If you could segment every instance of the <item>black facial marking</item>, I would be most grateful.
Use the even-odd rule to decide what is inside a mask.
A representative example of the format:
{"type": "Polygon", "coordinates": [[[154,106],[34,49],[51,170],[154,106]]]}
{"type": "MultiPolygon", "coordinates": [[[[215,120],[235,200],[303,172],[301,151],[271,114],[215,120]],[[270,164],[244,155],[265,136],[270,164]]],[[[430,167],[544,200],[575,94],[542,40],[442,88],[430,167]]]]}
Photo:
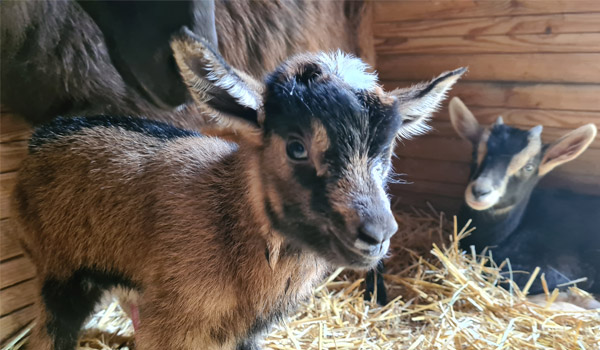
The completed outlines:
{"type": "Polygon", "coordinates": [[[481,164],[477,168],[477,154],[478,150],[474,150],[473,154],[472,179],[476,179],[483,171],[487,174],[495,174],[499,182],[504,177],[509,164],[513,157],[525,149],[529,143],[529,131],[514,128],[503,124],[501,125],[494,125],[490,132],[486,147],[486,153],[481,164]]]}
{"type": "Polygon", "coordinates": [[[85,320],[91,313],[102,295],[103,291],[114,287],[121,286],[127,288],[136,289],[136,285],[132,281],[117,273],[106,272],[90,269],[81,269],[73,273],[72,277],[66,280],[48,279],[44,281],[41,292],[43,301],[49,316],[46,326],[49,335],[54,341],[54,350],[71,350],[75,348],[79,332],[85,320]]]}
{"type": "Polygon", "coordinates": [[[303,67],[303,69],[301,73],[295,77],[296,81],[299,83],[305,84],[307,85],[317,79],[322,73],[321,69],[318,64],[314,63],[310,63],[303,67]]]}
{"type": "Polygon", "coordinates": [[[71,118],[61,117],[56,118],[51,122],[36,129],[32,136],[29,145],[29,152],[34,153],[37,149],[45,144],[56,140],[62,137],[74,134],[84,129],[98,127],[117,128],[121,128],[128,131],[137,132],[159,139],[166,140],[184,137],[200,137],[199,133],[192,131],[184,130],[165,123],[146,119],[130,117],[98,116],[92,117],[75,117],[71,118]]]}
{"type": "Polygon", "coordinates": [[[510,127],[506,125],[495,125],[491,131],[490,135],[487,142],[487,155],[515,155],[525,149],[529,143],[529,133],[528,131],[510,127]]]}

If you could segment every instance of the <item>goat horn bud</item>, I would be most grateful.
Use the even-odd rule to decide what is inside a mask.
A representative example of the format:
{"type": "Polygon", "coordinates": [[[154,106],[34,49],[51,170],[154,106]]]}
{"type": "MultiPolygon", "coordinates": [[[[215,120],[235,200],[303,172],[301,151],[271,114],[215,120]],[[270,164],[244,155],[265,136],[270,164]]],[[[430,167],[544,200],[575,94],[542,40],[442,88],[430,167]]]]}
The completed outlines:
{"type": "Polygon", "coordinates": [[[529,130],[529,136],[533,138],[536,137],[540,137],[543,130],[543,126],[542,125],[538,125],[529,130]]]}

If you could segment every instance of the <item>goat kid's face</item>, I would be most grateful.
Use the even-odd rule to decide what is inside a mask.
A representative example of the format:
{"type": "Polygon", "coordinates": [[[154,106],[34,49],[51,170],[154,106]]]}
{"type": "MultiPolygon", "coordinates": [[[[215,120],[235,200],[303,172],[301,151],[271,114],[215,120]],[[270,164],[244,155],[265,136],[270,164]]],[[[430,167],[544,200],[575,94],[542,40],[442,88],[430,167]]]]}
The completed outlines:
{"type": "Polygon", "coordinates": [[[541,137],[543,127],[539,125],[529,130],[522,130],[505,125],[501,117],[490,127],[482,127],[460,99],[456,97],[450,101],[450,115],[453,126],[459,135],[473,144],[473,153],[470,183],[465,192],[465,202],[472,208],[476,210],[492,209],[498,214],[508,213],[517,204],[527,199],[540,178],[557,166],[576,158],[586,149],[596,136],[596,126],[592,124],[585,125],[567,134],[551,144],[543,145],[541,137]]]}
{"type": "Polygon", "coordinates": [[[272,227],[297,244],[316,252],[333,264],[361,268],[371,267],[387,253],[390,238],[398,229],[385,188],[391,165],[391,158],[396,137],[418,134],[426,130],[426,121],[444,97],[446,92],[465,70],[461,69],[447,73],[427,84],[386,94],[377,84],[376,76],[365,71],[368,67],[359,59],[340,53],[297,56],[284,63],[262,83],[234,70],[203,40],[184,30],[183,35],[172,42],[176,60],[193,96],[200,103],[231,131],[238,134],[241,149],[252,149],[256,151],[257,180],[262,188],[259,205],[263,207],[272,227]]]}

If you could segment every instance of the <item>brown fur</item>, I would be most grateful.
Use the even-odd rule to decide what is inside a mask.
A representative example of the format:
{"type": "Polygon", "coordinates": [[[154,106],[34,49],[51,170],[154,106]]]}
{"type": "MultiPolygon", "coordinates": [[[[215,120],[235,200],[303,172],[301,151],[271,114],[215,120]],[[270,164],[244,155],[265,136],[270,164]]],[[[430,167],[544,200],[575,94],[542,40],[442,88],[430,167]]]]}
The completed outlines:
{"type": "MultiPolygon", "coordinates": [[[[208,121],[192,103],[177,109],[163,105],[159,107],[140,94],[115,67],[107,49],[105,34],[75,0],[29,1],[4,1],[2,11],[2,82],[7,88],[2,89],[2,104],[31,122],[39,124],[60,115],[89,115],[102,114],[125,115],[143,115],[153,119],[167,121],[180,127],[198,129],[208,121]]],[[[370,4],[365,1],[292,1],[280,0],[234,1],[217,0],[215,4],[216,30],[220,52],[235,67],[249,73],[259,80],[289,56],[306,51],[324,51],[340,49],[365,57],[369,63],[374,64],[373,42],[366,28],[370,28],[370,4]]],[[[200,26],[206,26],[206,20],[199,20],[200,26]]],[[[136,62],[126,62],[132,66],[136,62]]],[[[150,76],[154,72],[144,72],[150,76]]],[[[169,45],[165,42],[156,44],[169,45]]]]}
{"type": "Polygon", "coordinates": [[[285,245],[279,256],[272,256],[278,263],[270,265],[264,250],[281,244],[282,237],[271,231],[263,214],[249,194],[259,195],[262,181],[245,181],[247,173],[260,173],[261,165],[252,150],[245,148],[234,154],[235,145],[213,138],[180,139],[166,146],[143,139],[134,133],[95,128],[86,132],[86,136],[56,142],[30,157],[24,164],[15,192],[22,224],[26,231],[22,238],[41,277],[65,280],[80,266],[90,266],[103,271],[118,270],[143,288],[139,304],[141,328],[136,337],[140,349],[173,349],[180,340],[189,344],[180,348],[233,348],[236,340],[242,339],[258,317],[270,318],[272,313],[285,313],[307,295],[326,270],[326,263],[309,252],[299,252],[285,245]],[[233,221],[224,223],[215,211],[226,210],[233,221]],[[231,225],[232,238],[221,237],[223,224],[231,225]],[[71,165],[69,173],[59,172],[64,163],[71,165]],[[227,329],[210,329],[211,325],[227,325],[227,329]],[[55,150],[68,146],[69,151],[58,154],[55,150]],[[84,149],[92,154],[79,153],[76,149],[84,149]],[[93,153],[94,163],[88,162],[93,153]],[[112,144],[124,146],[115,149],[112,144]],[[218,345],[220,338],[227,340],[218,345]],[[156,203],[169,203],[167,207],[156,203]],[[64,243],[76,242],[76,246],[64,243]]]}

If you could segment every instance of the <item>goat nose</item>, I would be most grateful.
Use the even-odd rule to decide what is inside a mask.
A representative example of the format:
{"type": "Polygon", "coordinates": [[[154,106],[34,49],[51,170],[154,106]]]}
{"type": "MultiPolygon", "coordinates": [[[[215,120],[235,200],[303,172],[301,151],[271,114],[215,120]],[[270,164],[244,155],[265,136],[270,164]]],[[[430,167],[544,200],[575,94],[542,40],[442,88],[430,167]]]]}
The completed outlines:
{"type": "Polygon", "coordinates": [[[397,230],[398,226],[395,220],[391,220],[390,222],[382,225],[375,224],[370,222],[362,223],[358,230],[358,239],[370,245],[376,245],[380,244],[390,238],[397,230]]]}
{"type": "Polygon", "coordinates": [[[476,185],[472,186],[472,192],[475,197],[482,197],[487,195],[491,193],[492,192],[492,188],[488,186],[483,186],[475,184],[476,185]]]}

